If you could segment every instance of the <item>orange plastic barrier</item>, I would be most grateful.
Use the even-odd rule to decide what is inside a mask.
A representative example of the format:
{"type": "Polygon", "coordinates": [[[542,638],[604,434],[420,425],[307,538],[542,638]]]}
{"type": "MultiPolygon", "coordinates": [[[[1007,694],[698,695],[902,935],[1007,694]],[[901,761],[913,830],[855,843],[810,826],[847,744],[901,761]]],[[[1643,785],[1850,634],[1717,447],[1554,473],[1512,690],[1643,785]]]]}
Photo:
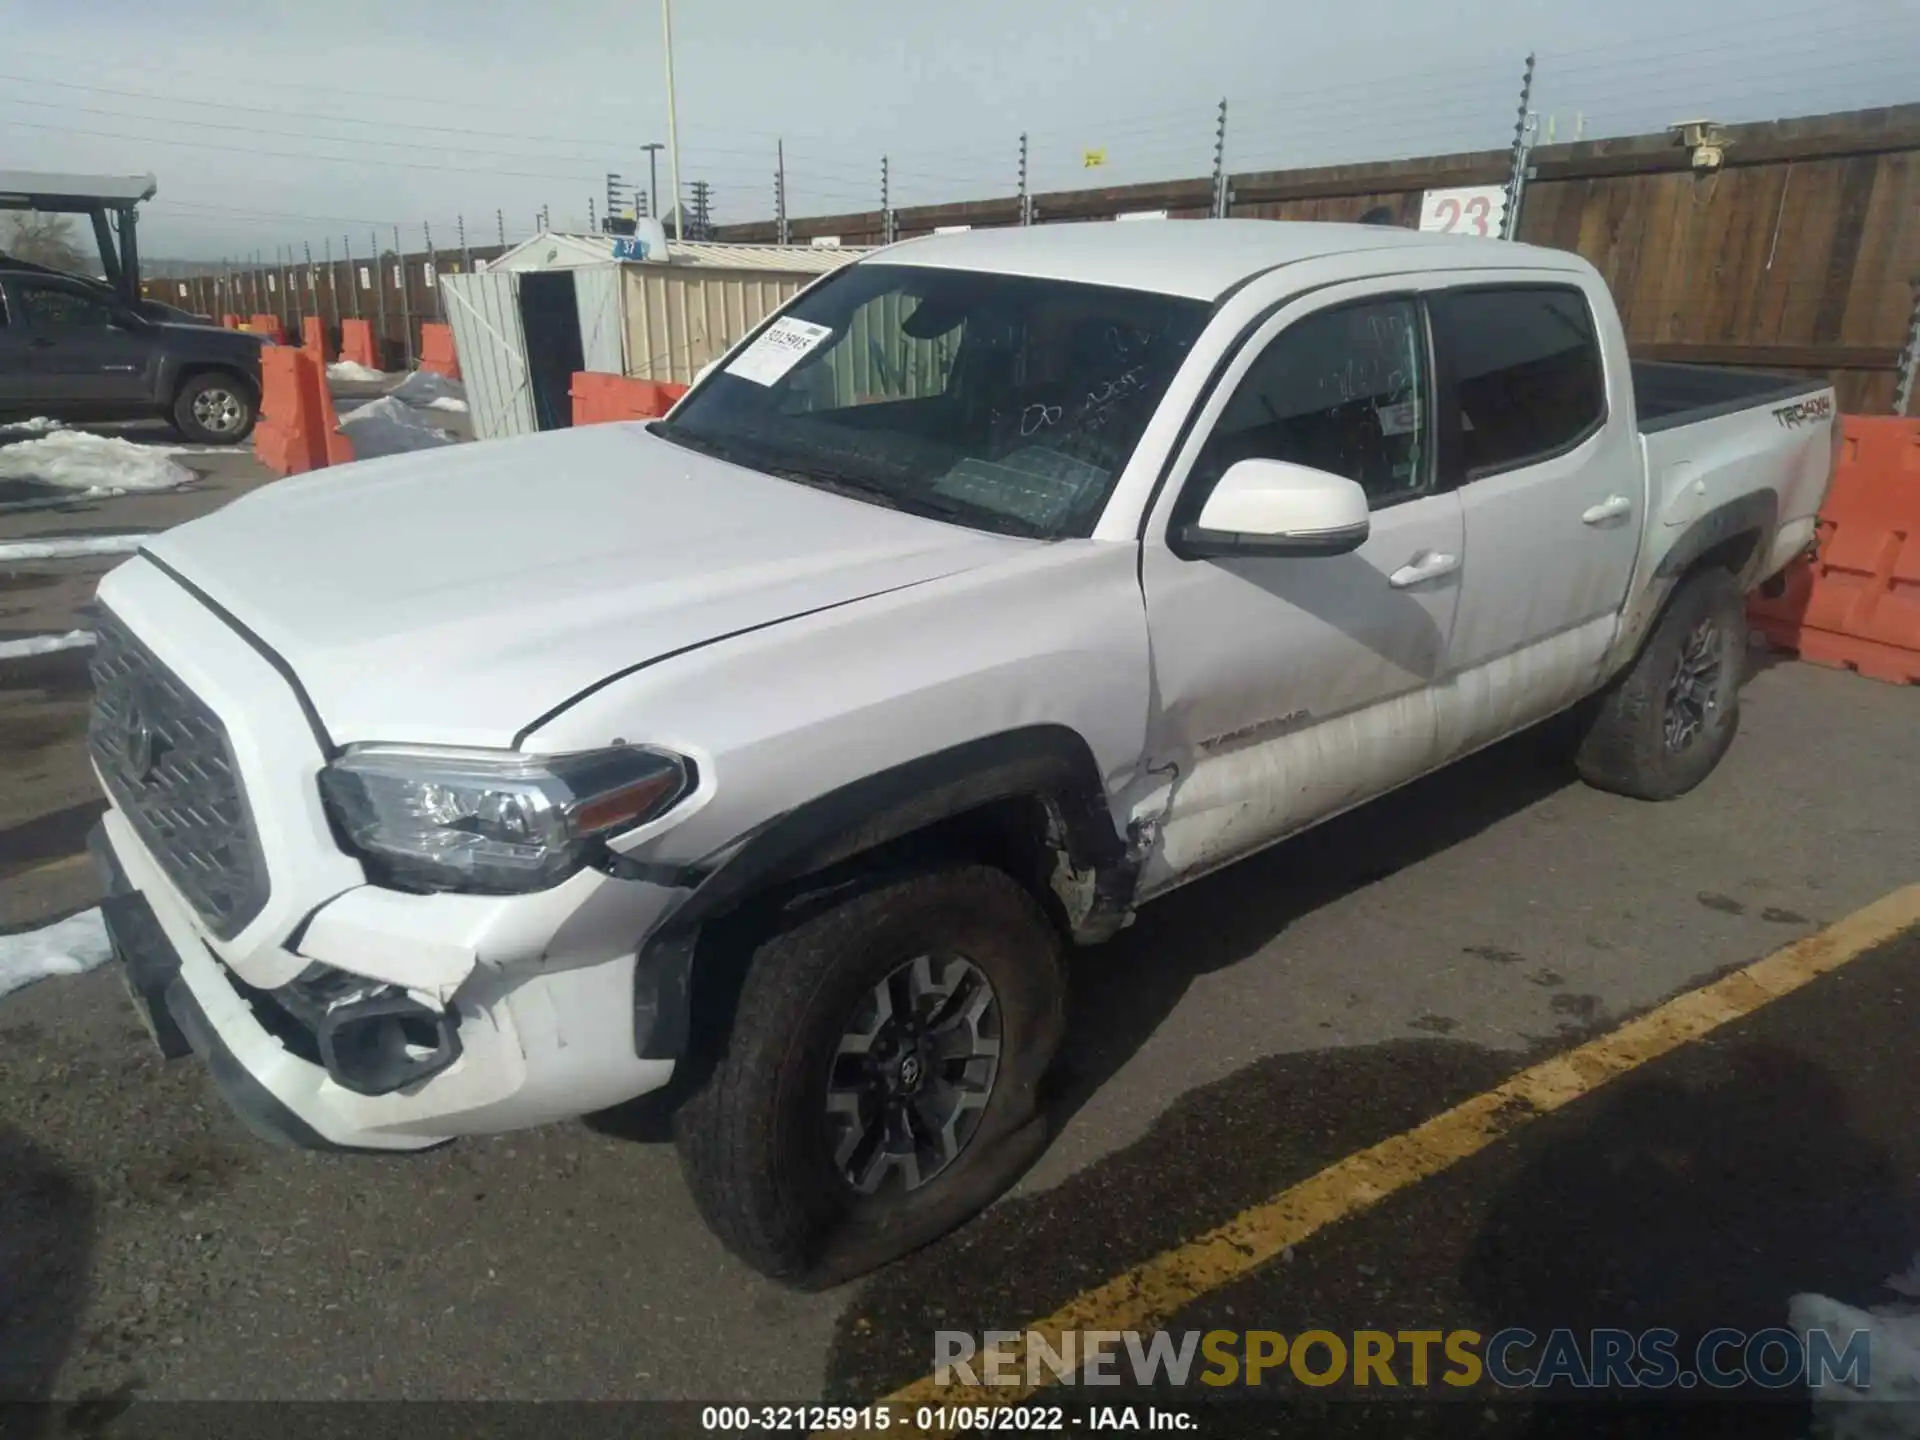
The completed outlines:
{"type": "Polygon", "coordinates": [[[451,327],[445,324],[428,322],[421,325],[420,368],[453,379],[461,378],[451,327]]]}
{"type": "Polygon", "coordinates": [[[221,321],[223,328],[235,330],[239,329],[241,325],[241,318],[235,314],[222,314],[221,321]]]}
{"type": "Polygon", "coordinates": [[[340,359],[370,369],[377,370],[381,368],[373,338],[371,322],[363,319],[342,319],[341,324],[341,336],[340,359]]]}
{"type": "Polygon", "coordinates": [[[328,352],[326,328],[323,319],[317,316],[303,316],[302,321],[302,347],[310,353],[324,366],[332,358],[328,352]]]}
{"type": "Polygon", "coordinates": [[[307,349],[275,345],[262,349],[261,361],[262,384],[261,415],[254,432],[255,457],[282,477],[353,460],[351,440],[337,431],[337,419],[321,363],[307,349]]]}
{"type": "Polygon", "coordinates": [[[275,345],[283,345],[285,341],[285,332],[278,317],[268,314],[255,314],[250,316],[244,328],[253,333],[261,335],[275,345]]]}
{"type": "Polygon", "coordinates": [[[573,424],[578,425],[663,417],[689,387],[681,384],[643,380],[601,372],[575,372],[570,383],[573,424]]]}
{"type": "Polygon", "coordinates": [[[1920,421],[1846,416],[1842,456],[1818,522],[1815,559],[1797,561],[1784,573],[1784,588],[1778,596],[1753,595],[1748,603],[1749,622],[1773,644],[1812,662],[1849,670],[1892,684],[1920,684],[1920,421]]]}

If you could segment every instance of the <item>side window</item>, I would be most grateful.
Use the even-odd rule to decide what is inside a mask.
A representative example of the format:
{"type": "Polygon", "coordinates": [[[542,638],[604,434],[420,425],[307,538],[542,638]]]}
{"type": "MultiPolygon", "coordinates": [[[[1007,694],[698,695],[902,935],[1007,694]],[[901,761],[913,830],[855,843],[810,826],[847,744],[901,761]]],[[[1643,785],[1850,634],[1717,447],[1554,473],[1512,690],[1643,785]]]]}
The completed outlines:
{"type": "Polygon", "coordinates": [[[1350,478],[1362,485],[1375,509],[1423,494],[1431,486],[1431,426],[1427,415],[1425,343],[1419,307],[1409,299],[1393,299],[1348,305],[1309,316],[1281,332],[1246,372],[1197,458],[1182,504],[1197,509],[1225,470],[1240,460],[1258,458],[1288,461],[1350,478]]]}
{"type": "Polygon", "coordinates": [[[23,284],[15,290],[22,312],[22,323],[35,328],[107,328],[111,322],[111,309],[102,302],[64,288],[23,284]]]}
{"type": "Polygon", "coordinates": [[[1452,407],[1460,432],[1461,469],[1468,480],[1552,457],[1585,440],[1605,419],[1606,401],[1603,366],[1592,317],[1583,293],[1564,287],[1513,287],[1447,293],[1433,297],[1436,341],[1454,385],[1452,407]]]}

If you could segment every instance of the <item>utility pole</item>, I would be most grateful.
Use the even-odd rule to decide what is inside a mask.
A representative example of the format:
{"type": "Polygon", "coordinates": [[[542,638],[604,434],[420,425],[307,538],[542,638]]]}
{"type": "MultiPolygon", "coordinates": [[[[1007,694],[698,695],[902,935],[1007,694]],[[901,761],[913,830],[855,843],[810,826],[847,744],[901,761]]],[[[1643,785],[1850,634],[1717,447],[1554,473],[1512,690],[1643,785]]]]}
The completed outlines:
{"type": "MultiPolygon", "coordinates": [[[[689,182],[692,207],[692,239],[705,240],[710,232],[711,198],[711,188],[709,183],[703,180],[689,182]]],[[[676,238],[686,238],[679,234],[682,227],[676,223],[676,238]]]]}
{"type": "Polygon", "coordinates": [[[651,142],[640,147],[648,156],[649,167],[648,214],[652,216],[659,216],[657,200],[657,163],[658,153],[663,147],[660,142],[651,142]]]}
{"type": "Polygon", "coordinates": [[[883,155],[881,163],[881,203],[883,244],[892,244],[895,238],[895,227],[894,214],[890,199],[890,158],[883,155]]]}
{"type": "Polygon", "coordinates": [[[1530,52],[1526,58],[1521,95],[1512,150],[1512,159],[1501,238],[1515,240],[1519,233],[1520,212],[1529,170],[1530,151],[1538,129],[1538,115],[1531,109],[1531,96],[1535,67],[1535,56],[1530,52]]]}
{"type": "Polygon", "coordinates": [[[776,151],[775,193],[776,225],[776,242],[783,247],[789,243],[789,233],[784,176],[784,139],[778,139],[776,151]]]}
{"type": "Polygon", "coordinates": [[[444,321],[444,304],[441,298],[437,268],[437,257],[431,237],[429,224],[423,221],[423,237],[427,253],[427,262],[424,273],[428,287],[433,291],[436,318],[444,321]]]}
{"type": "Polygon", "coordinates": [[[588,233],[597,233],[599,227],[596,215],[594,197],[589,195],[587,202],[587,212],[589,220],[588,233]]]}
{"type": "MultiPolygon", "coordinates": [[[[386,284],[378,244],[377,233],[370,231],[370,272],[374,285],[377,333],[375,343],[376,356],[384,358],[386,342],[386,284]]],[[[384,369],[384,364],[378,359],[375,363],[384,369]]]]}
{"type": "Polygon", "coordinates": [[[538,228],[541,233],[548,233],[550,225],[550,211],[549,206],[543,203],[538,213],[538,228]]]}
{"type": "Polygon", "coordinates": [[[662,0],[663,27],[665,48],[665,70],[668,119],[668,146],[672,189],[674,204],[674,239],[682,238],[681,192],[673,59],[671,0],[662,0]]]}
{"type": "Polygon", "coordinates": [[[415,362],[415,353],[410,300],[410,276],[407,272],[404,256],[402,252],[399,226],[394,224],[394,240],[395,269],[400,294],[402,326],[403,330],[406,368],[411,371],[415,362]]]}
{"type": "Polygon", "coordinates": [[[333,312],[332,323],[337,325],[343,314],[338,295],[337,275],[331,256],[331,239],[326,237],[323,241],[323,255],[328,286],[329,298],[333,312]]]}
{"type": "Polygon", "coordinates": [[[471,273],[473,267],[471,254],[466,235],[463,215],[456,215],[457,237],[462,258],[462,273],[471,273]]]}
{"type": "Polygon", "coordinates": [[[315,318],[321,318],[321,309],[318,295],[317,274],[313,264],[310,243],[302,242],[306,265],[306,287],[308,294],[308,303],[315,318]]]}
{"type": "Polygon", "coordinates": [[[1224,97],[1219,105],[1216,129],[1212,186],[1211,215],[1217,219],[1227,218],[1229,207],[1228,182],[1224,163],[1228,102],[1224,97]]]}
{"type": "Polygon", "coordinates": [[[346,267],[352,306],[352,318],[359,320],[362,316],[361,290],[351,254],[349,237],[343,233],[343,259],[346,267]]]}
{"type": "Polygon", "coordinates": [[[1032,224],[1032,208],[1029,190],[1028,160],[1029,156],[1028,134],[1022,131],[1019,138],[1018,194],[1019,198],[1019,224],[1024,227],[1032,224]]]}
{"type": "Polygon", "coordinates": [[[501,249],[505,250],[504,214],[502,209],[496,209],[497,243],[501,249]]]}
{"type": "Polygon", "coordinates": [[[621,176],[614,172],[607,172],[606,177],[605,213],[609,222],[619,214],[620,206],[620,193],[624,186],[624,182],[621,176]]]}

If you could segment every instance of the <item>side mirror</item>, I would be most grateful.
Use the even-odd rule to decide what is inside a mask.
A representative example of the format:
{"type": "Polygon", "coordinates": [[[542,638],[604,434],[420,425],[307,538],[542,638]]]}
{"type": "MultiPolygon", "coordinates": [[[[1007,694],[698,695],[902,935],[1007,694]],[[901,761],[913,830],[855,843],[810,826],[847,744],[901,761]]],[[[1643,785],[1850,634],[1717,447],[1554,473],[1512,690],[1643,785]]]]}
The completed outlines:
{"type": "Polygon", "coordinates": [[[1371,530],[1366,492],[1353,480],[1289,462],[1252,458],[1235,463],[1221,476],[1196,521],[1175,526],[1169,546],[1183,558],[1328,556],[1349,553],[1365,542],[1371,530]]]}

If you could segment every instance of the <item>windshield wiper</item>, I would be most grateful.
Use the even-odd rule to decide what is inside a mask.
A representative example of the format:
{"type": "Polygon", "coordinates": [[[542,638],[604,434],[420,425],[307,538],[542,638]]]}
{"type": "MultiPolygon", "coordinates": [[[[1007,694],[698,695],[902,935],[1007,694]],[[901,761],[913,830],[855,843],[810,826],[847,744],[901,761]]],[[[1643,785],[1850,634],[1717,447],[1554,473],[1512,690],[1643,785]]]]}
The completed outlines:
{"type": "Polygon", "coordinates": [[[788,465],[762,467],[768,473],[802,484],[870,502],[892,509],[907,509],[909,504],[898,493],[868,478],[840,471],[810,467],[802,468],[788,465]]]}

